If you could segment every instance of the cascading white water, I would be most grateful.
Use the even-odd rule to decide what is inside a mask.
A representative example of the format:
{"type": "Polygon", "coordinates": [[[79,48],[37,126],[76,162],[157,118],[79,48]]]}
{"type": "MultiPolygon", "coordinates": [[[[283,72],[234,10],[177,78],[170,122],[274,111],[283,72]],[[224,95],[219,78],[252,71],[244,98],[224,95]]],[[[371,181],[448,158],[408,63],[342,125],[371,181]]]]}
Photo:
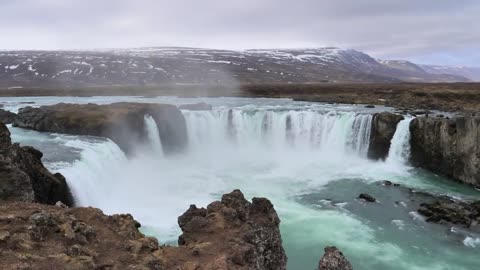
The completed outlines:
{"type": "Polygon", "coordinates": [[[322,113],[314,111],[273,111],[261,110],[253,111],[220,109],[211,111],[183,111],[186,119],[190,143],[194,147],[231,147],[252,148],[274,150],[289,150],[310,151],[336,154],[355,153],[361,156],[366,156],[368,149],[373,115],[344,112],[336,112],[322,113]]]}
{"type": "Polygon", "coordinates": [[[407,164],[410,157],[410,128],[409,130],[410,123],[414,118],[406,118],[398,123],[397,128],[393,137],[391,141],[391,144],[386,162],[389,163],[403,164],[403,165],[407,164]]]}
{"type": "Polygon", "coordinates": [[[155,155],[164,157],[163,156],[163,149],[159,132],[157,125],[155,121],[152,116],[148,115],[145,115],[144,118],[145,123],[145,127],[148,139],[149,146],[152,150],[155,155]]]}
{"type": "MultiPolygon", "coordinates": [[[[118,174],[120,168],[128,162],[127,158],[120,148],[113,142],[109,140],[99,143],[91,143],[79,140],[71,140],[64,143],[65,146],[83,150],[81,151],[81,159],[75,162],[72,166],[61,169],[60,172],[66,177],[69,186],[74,196],[76,204],[83,206],[93,206],[105,209],[109,209],[108,200],[109,196],[115,192],[115,187],[120,186],[118,174]],[[99,183],[100,178],[103,183],[99,183]]],[[[109,201],[111,205],[116,205],[117,203],[109,201]]]]}

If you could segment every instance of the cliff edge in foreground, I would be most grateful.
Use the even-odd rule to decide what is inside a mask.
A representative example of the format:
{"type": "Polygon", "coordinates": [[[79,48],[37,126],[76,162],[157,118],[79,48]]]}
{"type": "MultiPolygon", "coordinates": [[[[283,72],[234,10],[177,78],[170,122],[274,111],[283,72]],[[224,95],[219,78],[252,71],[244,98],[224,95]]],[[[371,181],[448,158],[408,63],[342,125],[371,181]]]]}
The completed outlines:
{"type": "Polygon", "coordinates": [[[264,198],[253,198],[252,202],[247,201],[238,189],[230,193],[224,195],[221,200],[213,202],[205,209],[192,206],[177,220],[183,232],[179,239],[179,247],[160,246],[155,238],[145,236],[137,230],[140,225],[131,215],[104,215],[99,209],[89,208],[67,208],[61,205],[55,206],[17,202],[0,203],[0,269],[68,269],[72,270],[95,269],[188,269],[206,270],[221,269],[247,270],[264,269],[279,270],[286,269],[287,258],[284,251],[279,230],[279,219],[270,201],[264,198]]]}

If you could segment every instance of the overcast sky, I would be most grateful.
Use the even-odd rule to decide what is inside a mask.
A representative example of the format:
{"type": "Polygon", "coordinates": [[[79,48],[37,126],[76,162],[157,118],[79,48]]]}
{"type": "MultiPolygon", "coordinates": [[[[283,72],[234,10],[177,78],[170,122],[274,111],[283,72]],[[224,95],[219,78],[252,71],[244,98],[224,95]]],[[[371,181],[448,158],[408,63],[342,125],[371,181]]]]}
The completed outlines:
{"type": "Polygon", "coordinates": [[[312,47],[333,46],[356,49],[384,59],[405,59],[423,63],[469,65],[480,66],[480,0],[263,0],[0,0],[0,49],[70,49],[115,48],[153,46],[185,46],[230,49],[312,47]]]}

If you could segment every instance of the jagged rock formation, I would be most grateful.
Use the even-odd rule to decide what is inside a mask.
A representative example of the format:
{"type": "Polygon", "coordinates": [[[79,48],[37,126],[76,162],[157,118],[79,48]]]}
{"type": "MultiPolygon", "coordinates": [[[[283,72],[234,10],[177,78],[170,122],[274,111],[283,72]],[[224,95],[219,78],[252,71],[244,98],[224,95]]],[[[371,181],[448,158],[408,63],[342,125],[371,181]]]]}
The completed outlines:
{"type": "Polygon", "coordinates": [[[178,219],[183,234],[179,239],[179,247],[159,246],[157,239],[146,237],[137,230],[140,224],[133,219],[131,215],[120,215],[106,216],[100,210],[92,208],[67,208],[24,203],[9,203],[0,205],[0,250],[0,269],[48,269],[52,270],[63,269],[156,269],[241,270],[261,269],[278,270],[286,269],[287,258],[283,249],[278,226],[280,221],[270,201],[263,198],[254,198],[251,203],[246,200],[241,192],[237,190],[223,196],[221,201],[212,202],[206,209],[193,206],[178,219]]]}
{"type": "Polygon", "coordinates": [[[324,256],[321,259],[319,263],[318,270],[351,270],[353,269],[349,261],[346,259],[341,251],[335,247],[326,247],[324,256]]]}
{"type": "Polygon", "coordinates": [[[105,137],[109,138],[119,145],[125,152],[130,152],[138,142],[144,142],[147,138],[147,133],[144,119],[145,115],[151,115],[156,122],[161,139],[164,151],[169,153],[183,150],[186,146],[187,142],[187,130],[185,120],[181,112],[176,106],[163,104],[119,103],[108,105],[102,105],[88,104],[84,105],[74,104],[60,104],[49,106],[45,106],[38,108],[27,107],[20,110],[14,122],[14,126],[31,129],[44,132],[52,132],[79,135],[88,135],[105,137]]]}
{"type": "Polygon", "coordinates": [[[32,147],[26,146],[22,147],[18,144],[12,144],[10,137],[10,132],[4,124],[0,123],[0,201],[13,201],[36,202],[48,204],[54,204],[59,201],[69,205],[73,205],[73,200],[69,191],[65,178],[59,173],[55,174],[50,173],[42,164],[41,159],[43,154],[32,147]]]}
{"type": "Polygon", "coordinates": [[[0,123],[9,124],[13,123],[14,119],[16,116],[16,114],[11,112],[0,109],[0,123]]]}
{"type": "Polygon", "coordinates": [[[401,115],[395,114],[387,112],[383,112],[374,115],[374,117],[372,125],[372,129],[368,154],[368,157],[372,159],[385,159],[388,155],[390,147],[391,141],[395,133],[397,126],[400,121],[405,118],[401,115]]]}
{"type": "Polygon", "coordinates": [[[441,174],[458,181],[478,187],[480,187],[480,116],[463,115],[453,119],[439,118],[417,118],[412,121],[410,125],[411,137],[411,160],[413,165],[425,168],[433,172],[441,174]]]}
{"type": "Polygon", "coordinates": [[[252,203],[248,202],[239,190],[223,195],[221,201],[215,201],[205,208],[199,209],[192,205],[189,210],[179,217],[178,221],[183,233],[179,238],[179,249],[165,249],[166,269],[186,269],[188,264],[193,269],[246,269],[256,270],[264,269],[279,270],[286,269],[287,258],[283,249],[279,226],[280,221],[270,201],[264,198],[253,198],[252,203]],[[214,258],[204,259],[209,254],[215,254],[214,258]],[[178,261],[178,256],[186,258],[178,261]],[[191,263],[193,255],[193,260],[198,262],[191,263]]]}

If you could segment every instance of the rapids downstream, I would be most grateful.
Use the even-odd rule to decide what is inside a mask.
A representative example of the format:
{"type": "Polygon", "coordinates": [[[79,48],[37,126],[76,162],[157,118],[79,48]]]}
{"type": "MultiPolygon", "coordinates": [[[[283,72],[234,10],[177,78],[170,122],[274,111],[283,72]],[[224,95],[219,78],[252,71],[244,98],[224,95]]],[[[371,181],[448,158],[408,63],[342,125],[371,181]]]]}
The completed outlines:
{"type": "Polygon", "coordinates": [[[384,108],[367,109],[362,106],[317,104],[280,99],[203,98],[184,99],[169,97],[146,99],[137,97],[39,98],[0,98],[5,108],[15,112],[26,100],[35,102],[32,106],[48,105],[61,102],[102,104],[122,101],[182,104],[205,102],[214,106],[211,111],[182,111],[187,123],[189,144],[187,152],[165,157],[155,121],[147,114],[144,119],[149,141],[128,158],[114,142],[103,138],[42,133],[10,127],[13,140],[40,149],[44,154],[44,163],[52,170],[61,172],[67,179],[76,201],[81,206],[98,207],[108,214],[130,213],[142,223],[143,232],[158,238],[160,242],[174,244],[179,234],[176,218],[191,204],[205,206],[223,194],[237,188],[242,190],[247,198],[257,196],[270,198],[280,216],[282,236],[287,253],[289,269],[314,269],[325,245],[334,245],[342,249],[356,270],[384,269],[388,270],[413,269],[476,270],[479,264],[480,236],[454,228],[448,228],[424,222],[409,202],[408,195],[399,191],[386,191],[377,181],[387,180],[420,190],[463,198],[480,198],[477,192],[422,170],[411,167],[408,162],[410,149],[409,117],[399,123],[386,161],[371,161],[367,157],[373,113],[390,109],[384,108]],[[379,200],[382,204],[365,204],[355,198],[361,193],[369,193],[379,200]]]}

